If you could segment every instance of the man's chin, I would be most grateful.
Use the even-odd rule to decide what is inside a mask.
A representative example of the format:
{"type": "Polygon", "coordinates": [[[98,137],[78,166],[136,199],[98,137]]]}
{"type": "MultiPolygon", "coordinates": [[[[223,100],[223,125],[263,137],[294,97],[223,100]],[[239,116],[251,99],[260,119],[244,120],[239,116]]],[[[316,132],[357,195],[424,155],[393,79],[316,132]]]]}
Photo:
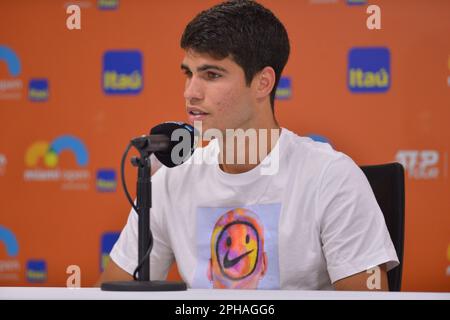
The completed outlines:
{"type": "MultiPolygon", "coordinates": [[[[204,120],[197,120],[193,121],[189,121],[190,124],[203,134],[208,130],[211,129],[215,129],[217,130],[216,126],[212,125],[210,121],[204,120]]],[[[220,128],[219,131],[221,131],[220,128]]]]}
{"type": "Polygon", "coordinates": [[[202,120],[204,121],[197,121],[189,122],[190,126],[191,125],[201,134],[201,138],[205,140],[209,141],[215,138],[217,138],[224,139],[226,134],[226,129],[219,125],[215,125],[213,122],[206,120],[202,120]]]}

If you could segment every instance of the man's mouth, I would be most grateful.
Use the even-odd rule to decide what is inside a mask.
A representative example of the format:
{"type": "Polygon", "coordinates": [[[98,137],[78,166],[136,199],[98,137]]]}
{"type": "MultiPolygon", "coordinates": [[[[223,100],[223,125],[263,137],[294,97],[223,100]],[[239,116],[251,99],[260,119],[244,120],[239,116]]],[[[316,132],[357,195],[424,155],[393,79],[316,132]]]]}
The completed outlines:
{"type": "Polygon", "coordinates": [[[188,113],[190,122],[199,121],[204,120],[209,114],[201,110],[200,110],[193,108],[188,108],[188,113]]]}
{"type": "Polygon", "coordinates": [[[209,114],[204,112],[198,111],[190,111],[189,114],[194,116],[201,115],[206,115],[209,114]]]}

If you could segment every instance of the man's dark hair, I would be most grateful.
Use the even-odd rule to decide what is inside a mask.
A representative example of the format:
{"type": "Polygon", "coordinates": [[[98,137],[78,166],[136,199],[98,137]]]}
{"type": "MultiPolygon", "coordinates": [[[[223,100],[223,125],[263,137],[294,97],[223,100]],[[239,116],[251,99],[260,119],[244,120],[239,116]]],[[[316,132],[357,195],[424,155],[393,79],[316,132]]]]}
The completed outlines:
{"type": "Polygon", "coordinates": [[[275,84],[270,96],[272,111],[274,107],[275,94],[283,69],[287,62],[290,50],[289,39],[285,27],[272,12],[256,2],[248,0],[236,0],[224,2],[200,13],[187,25],[181,38],[181,47],[185,50],[191,49],[199,53],[206,53],[217,59],[223,59],[229,56],[244,70],[247,86],[249,86],[255,75],[265,67],[269,66],[274,69],[276,76],[275,84]]]}

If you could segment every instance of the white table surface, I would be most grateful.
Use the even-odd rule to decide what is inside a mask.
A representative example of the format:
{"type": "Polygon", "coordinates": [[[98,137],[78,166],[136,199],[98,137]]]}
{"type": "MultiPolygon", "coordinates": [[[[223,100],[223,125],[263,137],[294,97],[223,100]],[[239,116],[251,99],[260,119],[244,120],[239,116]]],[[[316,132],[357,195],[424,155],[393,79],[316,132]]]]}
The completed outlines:
{"type": "Polygon", "coordinates": [[[17,299],[33,299],[45,300],[49,299],[66,300],[77,300],[81,299],[96,300],[126,300],[130,299],[137,300],[245,300],[314,300],[318,299],[333,300],[414,300],[418,299],[423,300],[450,300],[450,293],[397,292],[354,292],[332,291],[304,291],[282,290],[232,290],[190,289],[186,291],[174,292],[112,292],[102,291],[98,288],[61,288],[39,287],[0,287],[0,300],[17,299]]]}

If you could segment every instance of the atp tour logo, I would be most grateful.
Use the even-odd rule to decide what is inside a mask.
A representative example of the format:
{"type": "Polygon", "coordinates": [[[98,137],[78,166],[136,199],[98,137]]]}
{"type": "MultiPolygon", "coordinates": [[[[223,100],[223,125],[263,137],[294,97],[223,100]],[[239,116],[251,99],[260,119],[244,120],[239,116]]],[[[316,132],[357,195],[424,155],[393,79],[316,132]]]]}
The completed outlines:
{"type": "Polygon", "coordinates": [[[292,94],[291,83],[291,78],[289,77],[281,77],[278,86],[277,86],[275,98],[278,100],[288,100],[290,99],[292,94]]]}
{"type": "MultiPolygon", "coordinates": [[[[414,179],[435,179],[439,178],[440,174],[440,168],[439,164],[440,156],[439,152],[436,150],[399,150],[396,155],[396,161],[402,164],[408,174],[408,177],[414,179]]],[[[443,166],[444,177],[446,178],[447,172],[447,164],[445,159],[443,166]]],[[[446,152],[443,157],[446,158],[446,152]]]]}
{"type": "Polygon", "coordinates": [[[19,253],[19,245],[16,237],[14,233],[9,229],[1,225],[0,226],[0,280],[14,281],[19,280],[18,273],[20,269],[20,262],[16,259],[19,253]],[[1,243],[3,243],[6,250],[7,259],[3,259],[2,256],[1,243]]]}
{"type": "Polygon", "coordinates": [[[97,3],[97,8],[101,10],[115,10],[117,9],[119,4],[119,0],[98,0],[97,3]]]}
{"type": "Polygon", "coordinates": [[[102,235],[101,239],[101,243],[100,264],[100,271],[103,272],[107,266],[107,263],[108,265],[110,259],[109,254],[117,241],[120,235],[120,232],[107,232],[102,235]]]}
{"type": "Polygon", "coordinates": [[[109,95],[132,94],[137,94],[142,90],[143,86],[142,61],[142,56],[140,51],[107,51],[103,57],[103,89],[105,94],[109,95]]]}
{"type": "Polygon", "coordinates": [[[352,48],[348,55],[348,87],[351,92],[356,93],[380,93],[387,92],[390,87],[391,78],[390,71],[390,52],[388,48],[380,47],[370,47],[366,48],[352,48]]]}
{"type": "Polygon", "coordinates": [[[77,167],[85,167],[88,165],[89,155],[84,143],[76,137],[69,135],[60,136],[50,143],[45,141],[38,141],[31,145],[26,152],[25,157],[25,165],[29,168],[34,168],[25,170],[24,177],[24,181],[64,181],[63,188],[68,189],[88,189],[86,182],[89,178],[90,174],[88,170],[80,169],[72,170],[64,169],[60,169],[60,157],[62,153],[68,151],[72,153],[75,158],[77,167]],[[45,167],[45,169],[41,169],[38,167],[45,167]]]}
{"type": "Polygon", "coordinates": [[[47,265],[45,260],[28,260],[26,266],[26,278],[28,282],[35,283],[43,283],[47,281],[47,265]]]}
{"type": "Polygon", "coordinates": [[[28,96],[29,100],[33,102],[44,102],[48,100],[49,94],[49,89],[48,80],[46,79],[31,79],[29,83],[29,87],[28,96]]]}
{"type": "Polygon", "coordinates": [[[12,100],[21,98],[21,92],[23,85],[22,80],[17,78],[21,72],[21,65],[20,60],[18,56],[11,48],[6,46],[0,45],[0,60],[7,64],[6,65],[9,77],[5,79],[2,74],[0,77],[0,100],[12,100]]]}

